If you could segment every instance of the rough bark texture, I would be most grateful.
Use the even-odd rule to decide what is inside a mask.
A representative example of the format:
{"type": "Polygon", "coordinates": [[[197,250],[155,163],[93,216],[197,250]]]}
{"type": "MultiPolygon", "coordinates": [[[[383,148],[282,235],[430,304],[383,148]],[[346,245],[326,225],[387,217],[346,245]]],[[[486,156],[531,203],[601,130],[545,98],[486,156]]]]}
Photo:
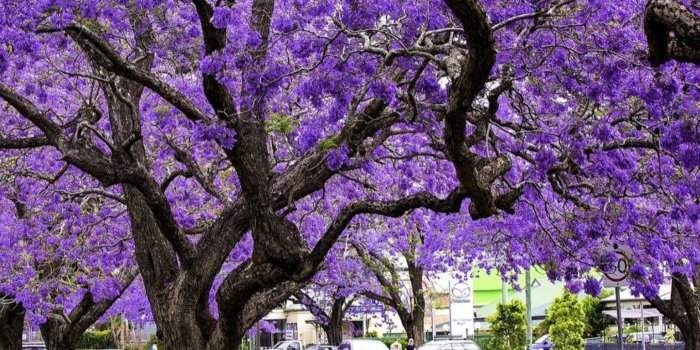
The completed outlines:
{"type": "Polygon", "coordinates": [[[648,0],[646,7],[644,21],[644,28],[649,48],[649,59],[652,64],[658,66],[670,60],[700,64],[700,18],[677,0],[648,0]]]}
{"type": "Polygon", "coordinates": [[[339,297],[334,300],[329,317],[329,322],[328,326],[324,328],[328,338],[329,344],[334,345],[340,345],[343,339],[343,322],[345,314],[347,308],[345,304],[347,298],[339,297]]]}
{"type": "Polygon", "coordinates": [[[61,314],[53,314],[49,316],[44,324],[39,327],[47,350],[71,350],[75,349],[82,333],[74,332],[70,330],[70,321],[61,314]]]}
{"type": "Polygon", "coordinates": [[[7,350],[22,350],[22,336],[24,324],[25,310],[21,305],[13,303],[9,303],[7,304],[0,304],[0,349],[7,350]]]}
{"type": "Polygon", "coordinates": [[[81,300],[67,316],[62,310],[56,310],[48,315],[45,323],[40,326],[40,330],[44,341],[48,350],[71,350],[76,348],[82,334],[100,318],[114,303],[128,287],[137,275],[136,271],[126,271],[122,277],[123,284],[118,294],[110,299],[103,300],[99,302],[95,302],[90,292],[86,293],[81,300]]]}
{"type": "Polygon", "coordinates": [[[658,296],[654,298],[646,298],[649,302],[676,325],[680,331],[685,342],[685,350],[700,350],[700,296],[696,290],[699,285],[700,279],[700,272],[695,277],[693,283],[685,276],[678,274],[672,275],[672,291],[670,300],[661,300],[658,296]]]}
{"type": "MultiPolygon", "coordinates": [[[[134,30],[136,61],[129,61],[101,35],[76,22],[61,28],[41,28],[42,33],[66,32],[90,61],[94,76],[98,77],[109,111],[112,153],[108,155],[93,145],[79,144],[67,136],[64,129],[27,99],[0,82],[0,97],[43,132],[43,136],[29,140],[0,140],[0,146],[28,148],[49,145],[61,152],[65,162],[96,178],[105,186],[122,185],[136,248],[136,257],[156,322],[168,350],[230,349],[239,347],[245,331],[277,305],[306,284],[319,269],[326,255],[354,217],[365,214],[398,217],[415,208],[426,208],[445,213],[458,213],[463,200],[471,197],[470,214],[476,219],[492,215],[499,210],[510,211],[521,189],[498,195],[491,192],[492,184],[511,167],[507,157],[485,158],[469,151],[467,145],[485,137],[483,132],[476,132],[471,140],[465,138],[466,122],[475,98],[484,87],[496,58],[491,26],[480,3],[474,0],[445,0],[455,17],[462,23],[469,51],[453,85],[445,118],[445,151],[455,166],[460,184],[444,199],[426,191],[392,201],[358,201],[344,207],[315,246],[310,249],[297,228],[284,214],[296,201],[324,188],[325,183],[338,172],[325,166],[326,150],[316,149],[294,161],[283,174],[273,173],[268,148],[268,136],[264,129],[264,99],[253,98],[250,105],[238,112],[233,95],[212,74],[202,74],[204,94],[215,115],[209,117],[184,95],[152,73],[153,56],[151,48],[156,39],[150,23],[149,12],[129,5],[129,19],[134,30]],[[216,119],[236,132],[236,144],[232,149],[221,147],[241,183],[241,196],[234,203],[224,203],[221,215],[203,230],[197,243],[192,243],[177,222],[165,194],[172,177],[158,184],[150,170],[141,132],[140,100],[144,88],[149,88],[193,121],[207,124],[216,119]],[[209,312],[208,297],[214,281],[229,253],[247,231],[252,234],[254,245],[252,258],[226,276],[216,295],[220,320],[214,320],[209,312]]],[[[364,144],[368,138],[375,140],[399,120],[398,113],[390,109],[386,102],[377,99],[369,102],[346,116],[347,123],[333,139],[338,144],[347,145],[352,157],[369,154],[378,143],[364,144]]],[[[212,25],[213,6],[206,0],[192,0],[201,24],[205,55],[226,49],[227,30],[212,25]]],[[[253,53],[255,70],[265,63],[274,0],[253,0],[250,22],[263,41],[253,53]]],[[[179,161],[188,169],[181,174],[195,178],[206,191],[215,192],[194,163],[180,156],[179,161]]],[[[46,334],[55,339],[64,325],[60,317],[46,326],[46,334]]],[[[249,72],[241,71],[241,79],[248,80],[249,72]]],[[[483,122],[469,120],[479,127],[483,122]]]]}
{"type": "Polygon", "coordinates": [[[355,301],[355,298],[347,298],[338,294],[340,288],[337,289],[332,297],[333,301],[328,310],[319,304],[319,300],[317,300],[300,290],[293,293],[293,297],[297,303],[305,306],[314,316],[326,334],[329,345],[339,345],[343,339],[343,323],[346,314],[355,301]]]}

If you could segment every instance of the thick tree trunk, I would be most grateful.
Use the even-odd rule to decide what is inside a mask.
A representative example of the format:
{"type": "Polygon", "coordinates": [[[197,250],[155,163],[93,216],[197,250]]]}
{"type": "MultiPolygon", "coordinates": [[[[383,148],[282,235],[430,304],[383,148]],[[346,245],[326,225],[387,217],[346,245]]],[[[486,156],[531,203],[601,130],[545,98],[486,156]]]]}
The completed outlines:
{"type": "Polygon", "coordinates": [[[416,348],[424,344],[424,327],[425,307],[426,307],[424,294],[423,283],[424,269],[416,264],[413,258],[407,257],[409,275],[413,294],[413,305],[411,310],[413,322],[413,327],[409,336],[413,338],[416,348]]]}
{"type": "Polygon", "coordinates": [[[50,314],[45,323],[40,326],[40,330],[47,350],[71,350],[76,349],[81,334],[76,335],[72,332],[69,332],[69,321],[62,315],[50,314]]]}
{"type": "Polygon", "coordinates": [[[341,297],[335,299],[332,307],[328,325],[323,328],[326,333],[328,338],[329,345],[340,345],[343,339],[343,321],[345,313],[345,304],[346,298],[341,297]]]}
{"type": "Polygon", "coordinates": [[[415,345],[416,343],[416,348],[424,344],[425,340],[424,319],[424,309],[414,309],[414,326],[411,332],[411,336],[414,340],[415,345]]]}
{"type": "Polygon", "coordinates": [[[672,276],[671,300],[662,300],[657,296],[653,298],[646,299],[667,318],[671,320],[679,329],[685,344],[685,350],[700,350],[700,299],[694,286],[699,285],[700,279],[700,272],[692,284],[686,276],[678,274],[672,276]]]}
{"type": "Polygon", "coordinates": [[[413,339],[415,344],[417,348],[424,343],[424,322],[423,318],[424,312],[417,312],[413,311],[415,312],[411,315],[399,313],[399,317],[406,332],[408,339],[413,339]]]}
{"type": "Polygon", "coordinates": [[[329,345],[340,345],[343,339],[342,328],[342,321],[340,324],[323,326],[323,329],[327,336],[327,340],[329,345]]]}
{"type": "Polygon", "coordinates": [[[0,304],[0,349],[7,350],[22,350],[22,336],[24,323],[25,311],[22,305],[11,303],[13,304],[0,304]]]}
{"type": "Polygon", "coordinates": [[[700,350],[700,329],[688,329],[685,331],[681,331],[685,344],[685,350],[700,350]]]}

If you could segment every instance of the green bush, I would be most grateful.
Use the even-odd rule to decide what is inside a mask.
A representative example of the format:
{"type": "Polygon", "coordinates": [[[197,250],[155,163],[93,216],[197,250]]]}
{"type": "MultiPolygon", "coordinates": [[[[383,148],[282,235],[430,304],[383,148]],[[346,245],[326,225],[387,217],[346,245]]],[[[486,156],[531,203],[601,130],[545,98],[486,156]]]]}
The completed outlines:
{"type": "Polygon", "coordinates": [[[149,349],[141,345],[131,344],[127,344],[129,345],[125,345],[123,350],[147,350],[149,349]]]}
{"type": "Polygon", "coordinates": [[[109,330],[98,330],[94,331],[88,331],[82,334],[78,344],[77,348],[84,349],[95,349],[116,348],[115,343],[109,330]]]}
{"type": "Polygon", "coordinates": [[[401,338],[395,337],[383,337],[378,340],[381,340],[386,346],[390,348],[391,344],[393,344],[397,339],[402,346],[402,349],[405,349],[408,342],[407,338],[405,337],[399,337],[401,338]]]}
{"type": "Polygon", "coordinates": [[[155,334],[153,334],[149,339],[149,340],[146,345],[146,349],[149,350],[151,349],[151,346],[155,344],[157,346],[158,350],[165,350],[165,347],[155,334]]]}
{"type": "Polygon", "coordinates": [[[491,338],[484,342],[484,350],[501,350],[524,349],[526,346],[526,330],[525,307],[518,299],[510,303],[498,305],[496,313],[487,319],[491,326],[491,338]]]}
{"type": "Polygon", "coordinates": [[[604,335],[606,328],[613,323],[613,319],[607,316],[603,313],[604,309],[604,305],[600,300],[610,295],[610,292],[604,292],[598,297],[586,296],[580,301],[586,320],[586,326],[584,336],[586,338],[598,337],[604,335]]]}
{"type": "Polygon", "coordinates": [[[552,342],[557,350],[583,350],[585,346],[583,336],[586,327],[585,316],[583,309],[576,296],[566,291],[563,295],[556,299],[548,311],[547,316],[551,325],[549,328],[549,332],[552,342]]]}
{"type": "Polygon", "coordinates": [[[474,341],[480,348],[485,349],[489,346],[489,344],[492,340],[493,336],[490,334],[484,334],[480,335],[474,336],[467,338],[474,341]]]}

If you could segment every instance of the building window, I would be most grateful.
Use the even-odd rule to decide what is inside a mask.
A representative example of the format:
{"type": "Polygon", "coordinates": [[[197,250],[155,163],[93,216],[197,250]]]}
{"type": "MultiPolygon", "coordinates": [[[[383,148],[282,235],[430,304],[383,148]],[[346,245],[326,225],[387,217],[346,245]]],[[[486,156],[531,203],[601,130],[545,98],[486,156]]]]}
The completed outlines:
{"type": "Polygon", "coordinates": [[[285,332],[286,320],[266,320],[273,325],[275,329],[272,333],[262,330],[260,333],[260,345],[263,347],[272,347],[277,343],[281,341],[285,340],[285,332]]]}
{"type": "Polygon", "coordinates": [[[285,340],[297,340],[298,338],[298,331],[297,324],[295,323],[288,323],[286,324],[285,333],[285,340]]]}

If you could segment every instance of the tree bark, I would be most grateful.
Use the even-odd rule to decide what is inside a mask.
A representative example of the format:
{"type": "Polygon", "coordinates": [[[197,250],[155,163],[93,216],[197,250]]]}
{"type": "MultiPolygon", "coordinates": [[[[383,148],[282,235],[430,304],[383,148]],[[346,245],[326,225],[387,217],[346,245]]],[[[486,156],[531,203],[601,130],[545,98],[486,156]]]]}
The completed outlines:
{"type": "Polygon", "coordinates": [[[343,339],[343,321],[345,314],[345,304],[346,298],[341,297],[335,299],[332,307],[331,312],[329,319],[329,324],[324,329],[327,335],[329,344],[339,346],[343,339]]]}
{"type": "Polygon", "coordinates": [[[423,345],[424,341],[424,334],[425,300],[423,285],[424,272],[422,267],[416,265],[415,260],[415,247],[414,250],[414,255],[407,258],[409,262],[408,266],[409,276],[411,282],[413,298],[413,305],[411,310],[413,322],[413,327],[410,334],[413,337],[416,347],[423,345]]]}
{"type": "MultiPolygon", "coordinates": [[[[700,350],[700,297],[694,286],[686,276],[679,274],[673,274],[671,283],[672,287],[670,300],[662,300],[658,296],[646,299],[679,329],[685,344],[685,350],[700,350]]],[[[700,279],[700,272],[695,278],[696,282],[700,279]]]]}
{"type": "Polygon", "coordinates": [[[9,304],[0,304],[0,349],[7,350],[22,350],[22,336],[24,324],[25,310],[23,306],[15,303],[9,304]]]}
{"type": "Polygon", "coordinates": [[[82,332],[79,334],[70,331],[70,321],[65,316],[56,314],[50,314],[45,323],[40,326],[40,330],[47,350],[71,350],[76,349],[78,343],[82,332]]]}
{"type": "Polygon", "coordinates": [[[656,66],[660,65],[670,60],[700,64],[700,18],[677,0],[649,0],[646,5],[644,17],[644,28],[648,43],[650,62],[656,66]]]}
{"type": "MultiPolygon", "coordinates": [[[[211,120],[182,95],[150,73],[154,57],[149,48],[155,41],[148,13],[136,7],[128,7],[139,61],[129,62],[103,38],[77,23],[47,32],[66,31],[78,44],[95,68],[109,109],[113,153],[108,156],[95,148],[76,146],[66,138],[61,127],[25,99],[16,99],[11,89],[0,88],[0,93],[31,122],[38,126],[64,155],[67,162],[92,175],[106,185],[119,185],[123,187],[136,245],[136,256],[156,321],[168,350],[238,348],[246,329],[307,282],[320,267],[328,251],[356,215],[369,213],[398,217],[415,208],[424,207],[443,212],[457,212],[464,198],[471,197],[470,212],[475,219],[495,214],[497,209],[509,210],[513,202],[491,193],[490,185],[511,166],[503,158],[487,159],[465,151],[465,112],[485,85],[495,57],[490,24],[480,4],[474,0],[446,1],[454,15],[462,21],[469,49],[469,56],[450,94],[450,107],[446,117],[446,144],[461,184],[445,200],[425,192],[394,201],[358,201],[345,207],[311,251],[296,226],[281,212],[295,201],[321,189],[336,172],[324,166],[325,152],[319,151],[303,157],[283,174],[273,172],[262,115],[264,99],[252,98],[253,103],[239,112],[233,97],[214,74],[202,74],[204,93],[217,119],[236,133],[236,146],[222,150],[237,173],[242,193],[233,205],[225,205],[224,212],[197,243],[193,243],[178,224],[165,194],[167,187],[157,182],[150,169],[144,150],[139,101],[145,86],[170,102],[191,120],[208,124],[211,120]],[[250,231],[254,242],[252,259],[228,275],[217,292],[220,320],[214,321],[209,312],[208,298],[214,280],[227,256],[242,236],[250,231]]],[[[348,144],[353,152],[365,153],[363,141],[399,120],[397,112],[386,112],[390,118],[381,118],[387,105],[380,100],[366,107],[377,114],[348,115],[352,121],[338,136],[338,140],[348,144]]],[[[201,25],[206,55],[225,50],[227,40],[226,30],[212,25],[213,8],[206,0],[193,0],[201,25]]],[[[253,0],[251,23],[263,41],[253,53],[255,71],[264,65],[274,0],[253,0]]],[[[63,327],[71,328],[74,321],[57,318],[43,328],[50,339],[57,338],[63,327]]],[[[244,80],[251,78],[244,69],[241,75],[244,80]]]]}

